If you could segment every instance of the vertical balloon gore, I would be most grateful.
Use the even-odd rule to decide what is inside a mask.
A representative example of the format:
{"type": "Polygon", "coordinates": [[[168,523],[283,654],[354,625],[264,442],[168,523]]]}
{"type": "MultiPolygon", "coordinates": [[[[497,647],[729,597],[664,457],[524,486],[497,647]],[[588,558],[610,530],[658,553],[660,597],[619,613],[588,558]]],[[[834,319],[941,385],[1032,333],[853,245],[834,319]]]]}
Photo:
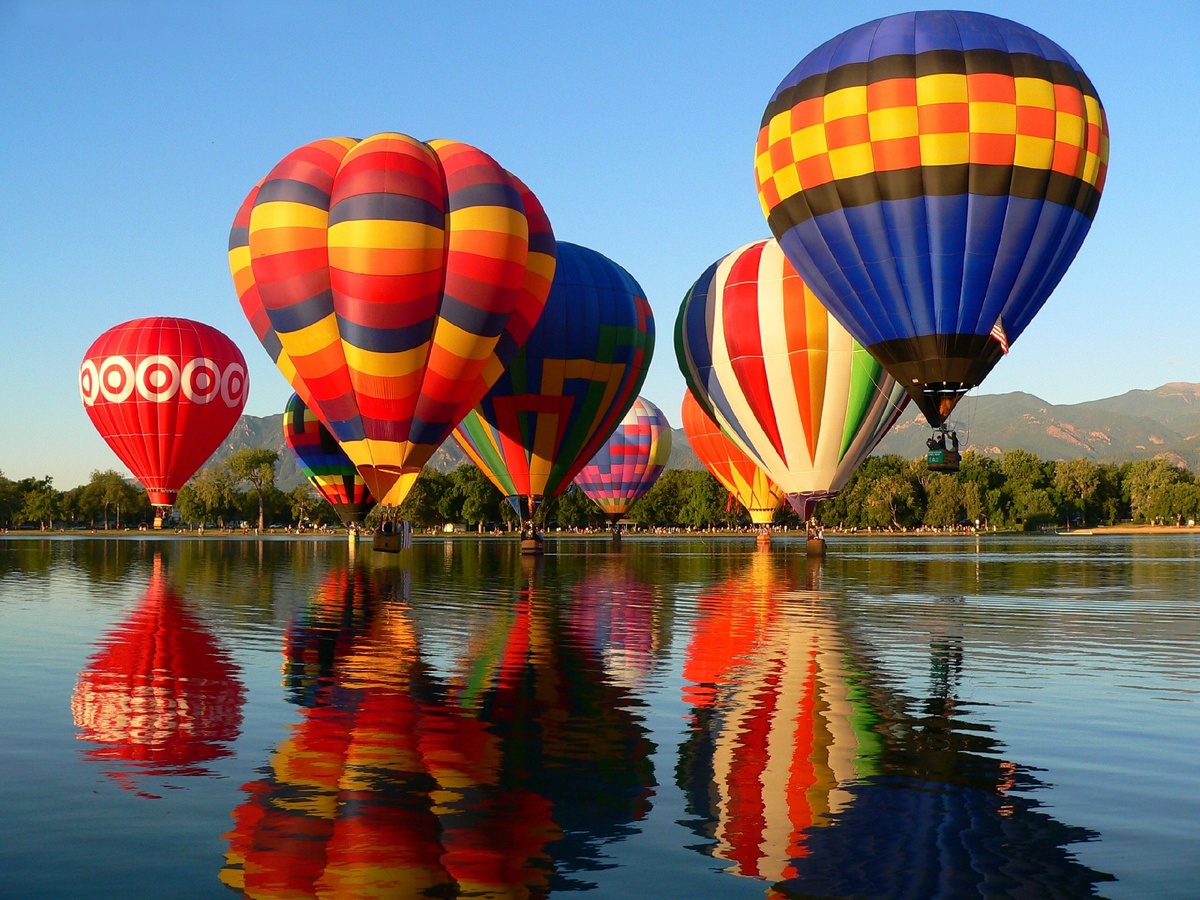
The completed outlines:
{"type": "Polygon", "coordinates": [[[220,445],[235,425],[245,404],[249,388],[245,360],[231,339],[208,325],[182,318],[153,317],[128,321],[106,331],[87,350],[79,371],[79,388],[85,410],[99,433],[146,490],[152,506],[172,507],[178,491],[220,445]]]}
{"type": "Polygon", "coordinates": [[[242,308],[265,349],[302,399],[343,448],[374,495],[383,505],[399,506],[426,461],[505,369],[541,314],[555,269],[555,242],[546,214],[528,187],[483,152],[460,142],[438,140],[425,143],[399,133],[382,133],[360,141],[346,138],[315,141],[290,153],[250,192],[234,220],[229,243],[229,265],[242,308]]]}
{"type": "Polygon", "coordinates": [[[925,11],[891,16],[850,29],[810,52],[780,84],[764,112],[756,149],[755,178],[770,228],[801,277],[833,314],[908,392],[934,427],[943,423],[962,394],[980,383],[1049,297],[1079,250],[1097,210],[1106,175],[1109,145],[1107,120],[1095,88],[1074,59],[1049,39],[1015,22],[975,12],[925,11]]]}

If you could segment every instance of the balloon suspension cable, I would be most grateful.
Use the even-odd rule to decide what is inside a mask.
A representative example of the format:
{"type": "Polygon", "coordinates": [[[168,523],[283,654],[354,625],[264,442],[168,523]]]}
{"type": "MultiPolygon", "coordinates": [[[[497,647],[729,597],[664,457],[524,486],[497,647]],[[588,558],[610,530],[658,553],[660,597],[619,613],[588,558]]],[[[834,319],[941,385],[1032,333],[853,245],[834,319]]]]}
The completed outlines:
{"type": "Polygon", "coordinates": [[[965,435],[963,439],[963,446],[968,445],[970,440],[971,426],[973,415],[973,398],[972,393],[974,389],[972,388],[964,397],[967,412],[966,421],[965,435]]]}

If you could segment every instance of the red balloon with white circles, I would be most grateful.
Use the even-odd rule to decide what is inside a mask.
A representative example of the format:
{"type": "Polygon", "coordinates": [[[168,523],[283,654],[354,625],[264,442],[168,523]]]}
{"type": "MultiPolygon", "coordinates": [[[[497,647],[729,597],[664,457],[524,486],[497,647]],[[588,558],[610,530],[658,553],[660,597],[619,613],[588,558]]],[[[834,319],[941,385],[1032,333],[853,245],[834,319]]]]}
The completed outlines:
{"type": "Polygon", "coordinates": [[[87,414],[103,438],[148,492],[150,503],[157,507],[172,507],[178,490],[202,466],[232,430],[245,405],[249,387],[245,358],[231,339],[209,325],[182,318],[152,317],[129,321],[109,329],[94,342],[85,355],[79,371],[79,389],[87,414]]]}

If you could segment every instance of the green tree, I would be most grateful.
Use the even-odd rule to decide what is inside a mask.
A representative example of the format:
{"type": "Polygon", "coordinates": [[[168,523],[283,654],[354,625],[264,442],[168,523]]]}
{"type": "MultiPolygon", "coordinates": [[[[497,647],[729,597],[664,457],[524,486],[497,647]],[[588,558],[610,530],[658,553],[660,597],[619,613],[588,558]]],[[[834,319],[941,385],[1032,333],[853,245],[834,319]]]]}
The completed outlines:
{"type": "Polygon", "coordinates": [[[197,521],[202,523],[214,518],[219,524],[225,524],[228,517],[235,507],[237,496],[236,485],[227,466],[222,463],[210,464],[193,476],[178,494],[177,505],[184,520],[190,522],[197,521]]]}
{"type": "Polygon", "coordinates": [[[1189,482],[1192,478],[1191,473],[1161,458],[1133,461],[1124,467],[1123,484],[1123,493],[1128,499],[1131,514],[1135,521],[1146,521],[1152,519],[1152,509],[1156,504],[1160,492],[1172,485],[1189,482]]]}
{"type": "Polygon", "coordinates": [[[47,476],[23,494],[21,507],[17,514],[17,520],[22,523],[37,522],[44,528],[52,527],[54,519],[59,513],[59,494],[52,486],[52,478],[47,476]]]}
{"type": "Polygon", "coordinates": [[[291,520],[298,526],[308,519],[321,501],[311,483],[306,480],[298,485],[287,495],[290,503],[291,520]]]}
{"type": "Polygon", "coordinates": [[[460,521],[481,530],[485,522],[499,522],[504,520],[501,504],[507,504],[500,492],[482,472],[472,462],[460,466],[449,474],[450,488],[447,499],[451,509],[441,508],[440,512],[447,513],[453,510],[458,514],[444,515],[445,521],[460,521]]]}
{"type": "Polygon", "coordinates": [[[600,525],[607,519],[598,506],[578,485],[572,484],[559,498],[556,512],[558,523],[575,528],[600,525]]]}
{"type": "Polygon", "coordinates": [[[894,473],[885,475],[872,481],[866,497],[864,512],[866,516],[866,524],[875,527],[885,527],[904,528],[916,525],[919,521],[916,510],[917,504],[916,490],[913,481],[905,475],[894,473]]]}
{"type": "Polygon", "coordinates": [[[84,487],[81,497],[81,507],[88,509],[94,521],[95,512],[101,512],[103,516],[103,528],[109,528],[109,509],[116,511],[116,527],[120,529],[121,511],[122,507],[129,508],[134,500],[133,494],[135,490],[118,471],[112,469],[91,471],[89,483],[84,487]]]}
{"type": "Polygon", "coordinates": [[[943,474],[936,474],[927,483],[926,489],[927,495],[925,513],[923,519],[924,524],[935,527],[943,527],[956,525],[966,516],[965,501],[965,485],[954,476],[943,474]]]}
{"type": "Polygon", "coordinates": [[[1054,485],[1064,498],[1070,498],[1078,510],[1082,527],[1086,527],[1088,506],[1101,484],[1100,470],[1096,463],[1086,458],[1081,457],[1073,460],[1056,462],[1054,470],[1054,485]]]}
{"type": "Polygon", "coordinates": [[[903,510],[907,519],[911,515],[917,489],[912,480],[914,470],[909,461],[896,454],[868,457],[850,478],[838,497],[820,504],[817,511],[817,518],[826,526],[837,524],[850,528],[867,527],[887,527],[895,524],[896,516],[903,510]],[[888,479],[887,487],[880,489],[880,483],[888,479]],[[893,501],[898,501],[901,505],[893,508],[893,501]]]}
{"type": "Polygon", "coordinates": [[[1148,515],[1153,520],[1161,520],[1166,523],[1179,525],[1200,520],[1200,486],[1193,481],[1182,482],[1166,485],[1155,493],[1148,515]]]}
{"type": "Polygon", "coordinates": [[[679,523],[696,529],[716,526],[722,524],[731,525],[737,514],[730,508],[728,491],[706,470],[690,470],[684,472],[683,503],[678,514],[679,523]]]}
{"type": "Polygon", "coordinates": [[[398,511],[400,518],[411,522],[418,527],[430,527],[444,523],[447,519],[441,509],[442,500],[453,491],[453,484],[449,476],[427,466],[420,473],[398,511]]]}
{"type": "Polygon", "coordinates": [[[267,448],[242,448],[231,455],[224,461],[236,485],[248,482],[258,499],[258,528],[260,533],[264,528],[265,493],[274,487],[275,469],[278,459],[278,452],[267,448]]]}
{"type": "Polygon", "coordinates": [[[22,503],[21,494],[16,483],[6,477],[0,471],[0,526],[6,526],[14,520],[14,516],[21,507],[22,503]]]}
{"type": "Polygon", "coordinates": [[[679,524],[681,520],[681,511],[686,501],[685,496],[689,481],[685,470],[677,469],[669,469],[664,471],[651,489],[631,507],[629,517],[643,527],[660,527],[679,524]]]}

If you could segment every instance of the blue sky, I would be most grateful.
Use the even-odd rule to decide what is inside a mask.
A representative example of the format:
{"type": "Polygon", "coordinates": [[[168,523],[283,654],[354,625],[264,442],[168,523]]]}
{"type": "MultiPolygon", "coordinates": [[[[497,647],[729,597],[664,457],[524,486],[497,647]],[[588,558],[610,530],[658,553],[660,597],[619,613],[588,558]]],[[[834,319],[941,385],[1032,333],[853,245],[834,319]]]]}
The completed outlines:
{"type": "MultiPolygon", "coordinates": [[[[753,148],[763,109],[776,85],[808,51],[850,26],[913,7],[888,2],[687,3],[120,3],[0,0],[0,451],[0,471],[10,478],[50,475],[61,490],[86,481],[91,469],[124,468],[94,431],[78,398],[77,370],[86,348],[106,328],[139,315],[179,315],[209,323],[235,339],[251,365],[250,415],[280,413],[291,391],[256,341],[237,304],[224,253],[231,219],[249,188],[292,148],[319,137],[400,131],[422,139],[448,137],[476,144],[522,178],[540,196],[559,238],[590,246],[620,263],[642,284],[655,312],[660,341],[643,393],[675,422],[684,389],[669,337],[680,299],[707,264],[748,241],[769,235],[753,182],[753,148]]],[[[1065,47],[1088,72],[1106,106],[1112,136],[1109,178],[1095,223],[1073,267],[1038,317],[978,391],[1027,391],[1053,403],[1072,403],[1180,381],[1200,382],[1195,289],[1200,262],[1195,159],[1200,142],[1200,2],[1133,4],[993,0],[969,5],[1032,26],[1065,47]]]]}

